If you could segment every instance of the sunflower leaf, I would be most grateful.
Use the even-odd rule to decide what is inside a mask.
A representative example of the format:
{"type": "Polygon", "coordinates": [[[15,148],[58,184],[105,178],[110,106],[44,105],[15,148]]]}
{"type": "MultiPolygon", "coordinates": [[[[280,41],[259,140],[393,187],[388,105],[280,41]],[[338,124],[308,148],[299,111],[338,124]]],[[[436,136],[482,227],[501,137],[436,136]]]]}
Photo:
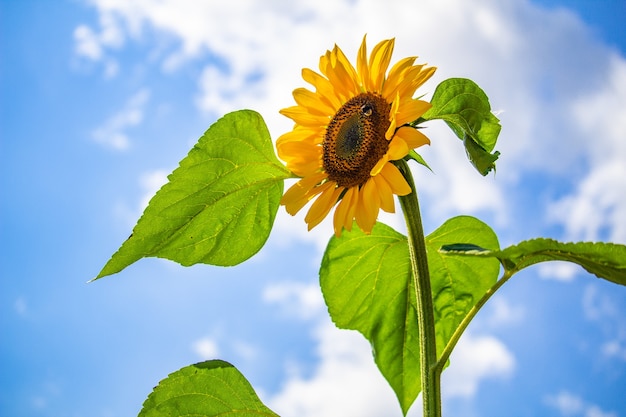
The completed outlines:
{"type": "Polygon", "coordinates": [[[474,167],[479,171],[481,175],[486,176],[491,170],[495,170],[495,162],[498,158],[500,154],[497,150],[493,153],[488,152],[472,139],[469,135],[465,135],[463,141],[468,158],[474,167]]]}
{"type": "Polygon", "coordinates": [[[451,256],[447,253],[439,251],[442,246],[451,246],[458,242],[472,242],[463,246],[464,250],[490,248],[494,250],[500,249],[497,237],[491,228],[480,220],[470,216],[459,216],[450,219],[426,237],[427,252],[436,327],[437,351],[439,356],[464,318],[483,296],[497,281],[500,267],[496,259],[490,258],[463,258],[451,256]]]}
{"type": "Polygon", "coordinates": [[[96,279],[116,273],[144,257],[157,257],[169,259],[185,266],[201,263],[224,266],[234,265],[244,261],[259,251],[269,236],[278,209],[283,187],[283,180],[291,175],[275,156],[269,133],[263,119],[258,113],[248,110],[243,110],[228,114],[212,125],[169,177],[169,182],[162,187],[151,200],[135,227],[132,234],[106,264],[96,279]]]}
{"type": "Polygon", "coordinates": [[[493,152],[501,129],[499,119],[492,113],[488,98],[482,89],[471,80],[459,78],[453,78],[442,81],[436,88],[431,101],[432,106],[421,118],[425,120],[433,120],[437,119],[444,120],[451,129],[464,143],[469,160],[481,174],[485,175],[495,167],[495,160],[499,157],[499,152],[493,152]]]}
{"type": "Polygon", "coordinates": [[[351,233],[344,230],[340,238],[332,237],[324,254],[320,270],[320,284],[331,318],[339,328],[358,330],[372,345],[376,364],[396,394],[405,415],[421,389],[417,321],[413,283],[411,276],[407,238],[384,224],[376,223],[370,235],[365,234],[355,227],[351,233]]]}
{"type": "Polygon", "coordinates": [[[486,257],[497,258],[509,273],[515,273],[527,267],[541,262],[552,261],[566,261],[578,264],[590,273],[596,276],[621,285],[626,285],[626,245],[598,242],[565,243],[550,239],[538,238],[521,242],[516,245],[510,246],[500,251],[461,245],[443,245],[440,252],[450,255],[461,255],[477,257],[486,257]]]}
{"type": "MultiPolygon", "coordinates": [[[[332,237],[324,254],[320,271],[320,284],[332,320],[340,328],[358,330],[372,345],[376,364],[394,391],[405,415],[421,389],[417,319],[415,293],[410,264],[407,238],[384,224],[376,223],[370,235],[366,235],[355,227],[352,232],[344,231],[340,238],[332,237]]],[[[465,216],[451,219],[426,238],[433,294],[437,350],[440,354],[465,316],[497,279],[500,264],[494,259],[475,258],[471,260],[448,256],[437,251],[441,246],[470,239],[483,247],[498,248],[497,238],[489,227],[475,218],[465,216]]]]}
{"type": "Polygon", "coordinates": [[[243,417],[248,416],[260,416],[273,417],[278,416],[262,403],[248,381],[234,366],[227,362],[219,360],[211,360],[185,367],[171,374],[159,383],[145,401],[138,417],[169,417],[198,416],[206,417],[230,414],[243,417]]]}

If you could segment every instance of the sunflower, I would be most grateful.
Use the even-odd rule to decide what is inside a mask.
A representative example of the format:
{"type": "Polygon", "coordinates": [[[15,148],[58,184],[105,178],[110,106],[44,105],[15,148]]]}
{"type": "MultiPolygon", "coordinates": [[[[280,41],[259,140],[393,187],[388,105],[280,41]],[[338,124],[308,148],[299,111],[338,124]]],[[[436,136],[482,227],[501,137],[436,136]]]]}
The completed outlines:
{"type": "Polygon", "coordinates": [[[380,209],[394,213],[394,194],[401,196],[409,194],[411,189],[404,177],[392,162],[404,158],[413,149],[431,142],[427,137],[408,123],[416,120],[430,108],[430,103],[413,97],[417,88],[432,76],[436,68],[414,64],[417,57],[403,58],[388,71],[395,39],[385,40],[375,46],[368,59],[365,36],[358,52],[356,70],[338,46],[320,57],[319,67],[321,74],[307,68],[302,71],[303,79],[315,88],[315,92],[300,87],[292,92],[297,105],[283,109],[279,112],[295,122],[293,130],[279,137],[276,144],[279,157],[286,162],[287,168],[300,178],[282,197],[281,203],[292,216],[315,198],[305,218],[309,230],[319,224],[336,205],[333,221],[335,235],[340,236],[343,229],[350,231],[355,220],[359,228],[366,233],[371,233],[380,209]]]}

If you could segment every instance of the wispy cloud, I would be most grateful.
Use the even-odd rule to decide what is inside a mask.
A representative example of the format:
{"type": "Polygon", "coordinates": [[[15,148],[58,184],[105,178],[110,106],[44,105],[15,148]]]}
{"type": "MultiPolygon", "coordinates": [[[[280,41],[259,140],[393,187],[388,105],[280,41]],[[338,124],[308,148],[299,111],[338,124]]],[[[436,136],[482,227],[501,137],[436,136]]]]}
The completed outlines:
{"type": "Polygon", "coordinates": [[[617,413],[603,410],[597,405],[589,403],[579,396],[567,391],[560,391],[559,393],[545,397],[545,403],[559,412],[562,417],[617,417],[617,413]]]}
{"type": "MultiPolygon", "coordinates": [[[[316,285],[284,282],[267,287],[262,294],[265,302],[279,305],[288,315],[302,319],[317,318],[313,332],[314,348],[320,359],[311,376],[305,377],[298,370],[298,365],[290,362],[285,365],[293,372],[289,372],[282,389],[270,398],[269,402],[276,411],[285,415],[311,416],[328,415],[355,416],[372,416],[385,415],[398,406],[392,390],[384,380],[375,365],[369,344],[358,332],[337,329],[329,320],[327,316],[319,313],[325,311],[319,289],[316,285]]],[[[487,335],[475,336],[467,333],[460,341],[452,357],[454,365],[444,372],[445,386],[444,395],[448,398],[457,397],[470,398],[475,395],[480,384],[484,379],[509,377],[515,368],[515,358],[498,338],[487,335]]],[[[496,308],[498,313],[507,312],[505,319],[510,322],[516,320],[521,313],[502,301],[496,308]]],[[[419,406],[414,406],[410,415],[419,415],[419,406]]]]}
{"type": "MultiPolygon", "coordinates": [[[[176,46],[161,55],[160,65],[165,73],[176,71],[192,60],[203,62],[194,99],[199,111],[219,115],[238,108],[253,108],[262,112],[275,139],[293,125],[276,111],[292,104],[291,90],[306,85],[300,78],[301,67],[317,68],[318,57],[337,42],[352,59],[365,32],[371,46],[379,39],[397,36],[395,58],[416,55],[440,69],[421,93],[432,94],[437,82],[455,76],[472,78],[484,88],[501,117],[504,126],[498,148],[502,153],[496,178],[483,178],[467,164],[463,149],[443,124],[432,123],[427,132],[434,143],[422,152],[435,172],[415,171],[424,213],[431,219],[442,220],[459,212],[492,216],[500,226],[511,226],[516,216],[527,211],[512,197],[520,187],[529,187],[524,176],[532,173],[559,184],[558,198],[547,196],[540,207],[533,207],[532,221],[542,221],[542,212],[549,211],[546,220],[564,226],[567,235],[583,239],[605,235],[617,241],[626,241],[626,208],[624,200],[624,117],[624,58],[601,46],[579,19],[565,10],[547,11],[525,1],[511,2],[437,0],[408,3],[404,1],[276,1],[210,2],[164,0],[139,2],[92,0],[102,16],[114,16],[100,26],[113,25],[123,40],[137,40],[152,33],[165,34],[177,41],[176,46]],[[570,187],[563,192],[561,182],[570,187]]],[[[284,381],[283,388],[271,397],[271,404],[284,415],[314,416],[321,415],[364,416],[385,415],[398,404],[373,362],[369,345],[356,333],[336,330],[330,323],[314,321],[315,348],[320,359],[312,375],[293,374],[284,381]]],[[[493,336],[466,334],[455,351],[453,366],[445,372],[449,396],[472,397],[485,378],[505,378],[515,371],[516,359],[503,343],[493,336]]],[[[279,243],[314,243],[321,253],[333,230],[327,221],[309,233],[300,217],[293,219],[280,211],[272,238],[279,243]]],[[[302,317],[313,318],[318,305],[307,286],[277,284],[265,289],[264,300],[302,317]]],[[[105,42],[100,31],[85,27],[77,30],[77,54],[102,60],[120,46],[105,42]]],[[[127,149],[130,143],[125,130],[142,120],[140,115],[111,117],[101,141],[116,149],[127,149]]],[[[524,313],[494,299],[494,308],[511,320],[519,320],[524,313]]],[[[573,269],[556,265],[549,274],[570,280],[573,269]]],[[[623,338],[616,345],[606,344],[605,352],[622,352],[623,338]]],[[[590,417],[594,408],[583,403],[581,410],[590,417]]],[[[401,229],[401,216],[396,216],[389,222],[401,229]]]]}
{"type": "MultiPolygon", "coordinates": [[[[138,40],[153,30],[179,40],[181,46],[161,55],[164,70],[175,71],[188,61],[210,57],[199,78],[196,101],[200,110],[219,115],[238,108],[255,108],[263,113],[274,137],[290,128],[292,124],[276,111],[292,104],[291,89],[305,85],[299,76],[301,67],[316,68],[317,57],[336,42],[352,57],[363,33],[367,33],[371,43],[384,37],[397,36],[396,57],[419,54],[427,61],[440,67],[436,76],[421,93],[432,93],[436,82],[453,75],[473,78],[487,91],[495,108],[503,110],[502,154],[496,179],[484,179],[467,164],[463,149],[443,125],[434,123],[428,130],[434,144],[423,152],[437,175],[419,171],[418,180],[426,202],[424,210],[438,221],[458,212],[489,214],[499,225],[508,225],[518,213],[509,203],[512,188],[519,185],[524,172],[541,171],[563,178],[582,180],[580,187],[554,201],[549,219],[565,225],[569,234],[592,239],[608,227],[608,237],[622,242],[626,237],[625,195],[616,190],[624,189],[623,117],[626,94],[623,87],[625,60],[597,42],[583,22],[565,10],[547,11],[527,2],[423,1],[413,7],[402,1],[323,2],[246,1],[239,3],[180,1],[117,2],[93,0],[101,15],[100,32],[86,27],[77,28],[77,50],[86,56],[101,57],[127,39],[138,40]],[[572,163],[579,168],[572,173],[572,163]],[[436,22],[447,21],[445,27],[436,22]]],[[[126,142],[124,135],[111,136],[114,146],[123,147],[126,142]]]]}
{"type": "Polygon", "coordinates": [[[442,394],[449,397],[473,397],[476,393],[481,382],[485,379],[498,379],[510,377],[515,369],[515,357],[499,339],[493,336],[485,335],[478,336],[468,333],[463,335],[450,358],[451,366],[442,374],[442,394]]]}
{"type": "Polygon", "coordinates": [[[486,321],[490,328],[500,328],[513,325],[519,323],[525,318],[526,310],[522,305],[515,305],[508,299],[500,295],[494,295],[489,301],[486,306],[487,314],[486,321]]]}
{"type": "Polygon", "coordinates": [[[580,266],[564,261],[554,261],[554,262],[539,264],[538,267],[538,273],[541,278],[559,281],[568,282],[572,281],[576,275],[576,274],[581,272],[580,266]]]}
{"type": "Polygon", "coordinates": [[[145,107],[150,97],[150,91],[147,89],[142,89],[129,98],[121,110],[117,112],[109,118],[99,127],[93,130],[92,135],[93,140],[105,147],[119,151],[126,151],[131,145],[131,141],[126,131],[130,128],[138,126],[143,120],[145,107]]]}
{"type": "Polygon", "coordinates": [[[91,62],[100,63],[104,64],[104,74],[106,78],[111,78],[118,74],[119,69],[119,65],[117,60],[113,58],[107,53],[107,49],[119,49],[124,45],[125,41],[124,31],[118,24],[112,14],[105,13],[100,15],[100,30],[96,31],[89,26],[84,24],[77,26],[74,31],[75,52],[77,56],[91,62]]]}
{"type": "Polygon", "coordinates": [[[586,159],[591,166],[583,176],[580,182],[572,192],[556,201],[551,206],[551,218],[554,222],[563,224],[570,238],[589,240],[609,240],[626,244],[626,174],[626,121],[623,116],[626,112],[626,62],[623,57],[612,54],[608,56],[607,67],[602,69],[602,80],[597,87],[570,103],[571,121],[577,125],[585,142],[586,159]]]}
{"type": "Polygon", "coordinates": [[[204,337],[200,339],[193,342],[192,347],[193,351],[203,360],[215,359],[219,357],[220,351],[219,347],[216,341],[209,337],[204,337]]]}
{"type": "Polygon", "coordinates": [[[599,351],[603,354],[604,358],[622,361],[626,361],[626,319],[621,312],[626,308],[618,299],[606,293],[600,292],[595,285],[588,285],[583,294],[582,303],[583,311],[587,319],[598,325],[603,335],[603,339],[600,343],[599,351]]]}
{"type": "MultiPolygon", "coordinates": [[[[331,416],[356,417],[372,417],[386,415],[400,409],[392,390],[380,374],[373,361],[369,344],[357,332],[338,329],[326,319],[319,323],[313,332],[319,361],[311,376],[305,376],[293,371],[285,380],[280,390],[266,401],[272,409],[281,415],[290,415],[304,417],[331,416]]],[[[412,415],[418,410],[419,406],[414,408],[412,415]]]]}
{"type": "Polygon", "coordinates": [[[263,290],[262,297],[263,301],[269,304],[278,304],[286,316],[302,319],[310,319],[325,311],[325,305],[320,290],[319,285],[313,284],[306,284],[287,281],[282,283],[275,283],[270,285],[263,290]]]}

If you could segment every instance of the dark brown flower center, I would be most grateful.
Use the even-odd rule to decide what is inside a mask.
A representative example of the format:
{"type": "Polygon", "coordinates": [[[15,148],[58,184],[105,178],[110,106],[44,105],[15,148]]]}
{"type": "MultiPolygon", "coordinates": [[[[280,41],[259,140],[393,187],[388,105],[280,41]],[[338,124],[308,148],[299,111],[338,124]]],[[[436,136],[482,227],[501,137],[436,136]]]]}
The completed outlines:
{"type": "Polygon", "coordinates": [[[329,179],[336,182],[339,186],[346,187],[361,186],[369,179],[371,170],[387,151],[389,146],[389,141],[385,138],[385,134],[390,125],[389,114],[391,106],[382,96],[374,93],[362,93],[346,102],[333,117],[327,128],[323,143],[323,165],[329,179]]]}

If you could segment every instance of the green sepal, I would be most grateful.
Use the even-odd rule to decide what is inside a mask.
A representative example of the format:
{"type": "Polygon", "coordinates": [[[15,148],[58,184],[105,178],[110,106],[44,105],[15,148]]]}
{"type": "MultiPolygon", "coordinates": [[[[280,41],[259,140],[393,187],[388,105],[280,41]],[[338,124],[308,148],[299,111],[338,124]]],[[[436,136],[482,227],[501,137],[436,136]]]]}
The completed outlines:
{"type": "Polygon", "coordinates": [[[419,154],[414,150],[410,150],[408,155],[404,158],[407,160],[412,160],[425,167],[431,171],[432,173],[433,171],[420,154],[419,154]]]}

